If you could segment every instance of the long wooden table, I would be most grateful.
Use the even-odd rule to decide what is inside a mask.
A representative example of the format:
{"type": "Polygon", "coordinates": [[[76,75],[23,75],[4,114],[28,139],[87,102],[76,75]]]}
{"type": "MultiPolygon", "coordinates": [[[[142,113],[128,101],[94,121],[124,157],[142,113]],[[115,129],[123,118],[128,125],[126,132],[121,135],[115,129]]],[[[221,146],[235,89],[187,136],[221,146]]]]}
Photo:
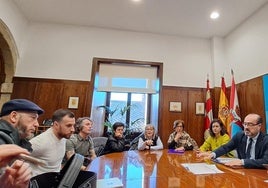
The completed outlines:
{"type": "Polygon", "coordinates": [[[184,168],[181,164],[184,163],[190,163],[205,162],[201,159],[196,157],[196,153],[193,151],[187,151],[182,154],[173,154],[168,152],[168,150],[161,150],[157,151],[129,151],[118,153],[113,153],[98,157],[92,161],[88,168],[89,171],[93,171],[97,173],[97,179],[104,179],[118,177],[126,188],[168,188],[182,187],[223,188],[259,188],[268,187],[268,183],[264,180],[268,180],[268,175],[266,169],[233,169],[220,164],[216,164],[217,168],[225,172],[220,174],[211,174],[195,175],[184,168]]]}

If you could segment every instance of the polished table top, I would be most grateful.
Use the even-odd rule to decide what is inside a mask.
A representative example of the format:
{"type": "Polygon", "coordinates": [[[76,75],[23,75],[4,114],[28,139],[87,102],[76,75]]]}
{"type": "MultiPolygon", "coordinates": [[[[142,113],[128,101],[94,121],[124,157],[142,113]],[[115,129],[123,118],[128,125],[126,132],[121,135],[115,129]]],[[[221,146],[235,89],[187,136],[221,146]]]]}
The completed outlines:
{"type": "Polygon", "coordinates": [[[219,170],[225,171],[224,173],[218,174],[212,174],[196,175],[186,170],[180,163],[190,163],[205,162],[196,157],[196,153],[193,151],[187,151],[183,154],[173,153],[168,153],[168,150],[160,150],[158,151],[129,151],[118,153],[113,153],[98,157],[99,158],[94,159],[88,168],[88,170],[96,172],[98,179],[104,179],[118,177],[126,188],[149,188],[186,187],[223,188],[227,187],[236,188],[248,188],[246,187],[255,188],[259,188],[268,187],[268,183],[264,182],[268,179],[267,171],[263,169],[233,169],[220,164],[216,164],[219,170]]]}

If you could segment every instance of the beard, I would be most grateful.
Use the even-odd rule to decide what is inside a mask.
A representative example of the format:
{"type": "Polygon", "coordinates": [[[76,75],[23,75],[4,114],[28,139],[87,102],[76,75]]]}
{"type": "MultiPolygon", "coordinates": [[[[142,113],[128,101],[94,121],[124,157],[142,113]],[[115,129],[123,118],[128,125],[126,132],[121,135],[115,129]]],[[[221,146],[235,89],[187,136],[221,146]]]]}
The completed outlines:
{"type": "Polygon", "coordinates": [[[26,127],[21,124],[20,123],[17,127],[18,132],[21,139],[28,139],[28,140],[34,137],[34,134],[32,133],[27,133],[27,127],[26,127]]]}

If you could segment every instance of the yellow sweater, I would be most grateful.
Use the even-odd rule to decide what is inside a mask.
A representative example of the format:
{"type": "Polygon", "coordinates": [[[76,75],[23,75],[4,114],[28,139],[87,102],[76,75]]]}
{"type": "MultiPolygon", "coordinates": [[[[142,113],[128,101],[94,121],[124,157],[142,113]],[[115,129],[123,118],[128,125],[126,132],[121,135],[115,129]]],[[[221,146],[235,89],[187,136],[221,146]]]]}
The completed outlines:
{"type": "MultiPolygon", "coordinates": [[[[225,134],[217,138],[215,137],[210,136],[208,137],[200,148],[200,151],[204,152],[207,151],[213,151],[218,148],[222,145],[223,145],[229,142],[230,138],[229,135],[225,134]]],[[[235,155],[231,152],[227,154],[228,157],[232,157],[235,155]]]]}

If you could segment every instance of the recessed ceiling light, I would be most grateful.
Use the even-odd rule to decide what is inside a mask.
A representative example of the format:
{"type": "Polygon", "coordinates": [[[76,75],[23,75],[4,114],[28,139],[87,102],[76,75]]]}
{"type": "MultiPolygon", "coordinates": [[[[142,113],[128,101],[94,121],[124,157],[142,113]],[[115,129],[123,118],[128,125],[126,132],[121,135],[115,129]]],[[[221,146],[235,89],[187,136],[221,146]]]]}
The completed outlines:
{"type": "Polygon", "coordinates": [[[140,2],[142,0],[131,0],[134,2],[140,2]]]}
{"type": "Polygon", "coordinates": [[[216,11],[213,11],[210,15],[211,20],[212,19],[216,19],[219,18],[220,14],[216,11]]]}

